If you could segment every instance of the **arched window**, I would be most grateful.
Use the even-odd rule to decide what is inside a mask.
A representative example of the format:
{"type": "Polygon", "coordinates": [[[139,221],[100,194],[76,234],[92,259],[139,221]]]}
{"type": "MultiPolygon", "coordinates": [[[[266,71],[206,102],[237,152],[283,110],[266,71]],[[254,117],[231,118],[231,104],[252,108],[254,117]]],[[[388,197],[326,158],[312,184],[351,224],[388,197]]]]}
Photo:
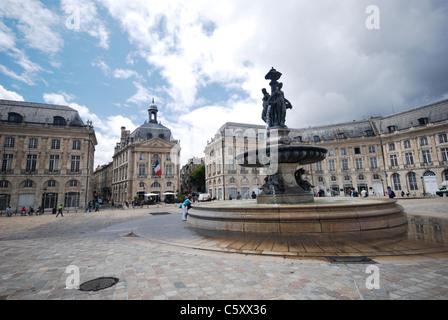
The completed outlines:
{"type": "Polygon", "coordinates": [[[64,126],[66,125],[66,121],[63,117],[59,116],[54,116],[53,121],[53,125],[64,126]]]}
{"type": "Polygon", "coordinates": [[[396,173],[392,175],[393,186],[394,190],[402,190],[401,185],[400,178],[399,174],[396,173]]]}
{"type": "Polygon", "coordinates": [[[408,173],[409,186],[410,190],[418,190],[417,180],[416,178],[416,174],[413,172],[409,172],[411,173],[408,173]]]}
{"type": "Polygon", "coordinates": [[[10,122],[19,123],[23,121],[23,117],[20,114],[13,112],[9,113],[8,114],[8,122],[10,122]]]}
{"type": "Polygon", "coordinates": [[[152,182],[151,188],[160,188],[161,186],[159,182],[154,182],[153,184],[152,182]]]}

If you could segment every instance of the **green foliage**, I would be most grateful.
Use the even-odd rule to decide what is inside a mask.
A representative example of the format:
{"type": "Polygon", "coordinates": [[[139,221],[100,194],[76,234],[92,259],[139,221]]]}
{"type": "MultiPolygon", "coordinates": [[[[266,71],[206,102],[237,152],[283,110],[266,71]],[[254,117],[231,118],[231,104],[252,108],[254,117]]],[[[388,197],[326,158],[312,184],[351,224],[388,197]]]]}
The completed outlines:
{"type": "Polygon", "coordinates": [[[196,186],[200,189],[205,190],[205,165],[201,165],[194,171],[190,174],[190,180],[192,184],[196,186]]]}

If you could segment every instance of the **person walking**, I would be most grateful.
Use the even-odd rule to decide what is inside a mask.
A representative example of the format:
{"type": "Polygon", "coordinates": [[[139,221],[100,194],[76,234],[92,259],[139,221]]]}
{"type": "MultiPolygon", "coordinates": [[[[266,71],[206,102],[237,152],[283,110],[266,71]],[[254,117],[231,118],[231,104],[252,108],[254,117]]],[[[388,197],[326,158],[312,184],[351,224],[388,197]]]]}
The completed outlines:
{"type": "Polygon", "coordinates": [[[390,199],[392,199],[396,196],[394,192],[391,188],[391,187],[388,186],[387,189],[387,193],[390,199]]]}
{"type": "Polygon", "coordinates": [[[99,202],[96,202],[95,207],[95,212],[99,212],[100,206],[99,202]]]}
{"type": "Polygon", "coordinates": [[[63,218],[63,214],[62,211],[63,207],[61,203],[58,208],[58,212],[56,216],[57,218],[60,213],[63,218]]]}

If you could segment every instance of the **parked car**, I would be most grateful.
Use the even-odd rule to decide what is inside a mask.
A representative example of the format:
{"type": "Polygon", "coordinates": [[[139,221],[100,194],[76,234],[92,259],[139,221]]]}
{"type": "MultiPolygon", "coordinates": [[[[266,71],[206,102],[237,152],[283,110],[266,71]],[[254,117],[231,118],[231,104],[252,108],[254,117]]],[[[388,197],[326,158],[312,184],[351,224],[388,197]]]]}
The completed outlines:
{"type": "Polygon", "coordinates": [[[448,181],[444,181],[442,184],[441,188],[437,191],[436,190],[436,195],[442,196],[441,197],[445,195],[446,196],[448,196],[447,193],[448,195],[448,181]]]}
{"type": "Polygon", "coordinates": [[[209,193],[201,193],[200,195],[199,193],[198,201],[202,202],[207,201],[211,201],[211,197],[209,193]]]}

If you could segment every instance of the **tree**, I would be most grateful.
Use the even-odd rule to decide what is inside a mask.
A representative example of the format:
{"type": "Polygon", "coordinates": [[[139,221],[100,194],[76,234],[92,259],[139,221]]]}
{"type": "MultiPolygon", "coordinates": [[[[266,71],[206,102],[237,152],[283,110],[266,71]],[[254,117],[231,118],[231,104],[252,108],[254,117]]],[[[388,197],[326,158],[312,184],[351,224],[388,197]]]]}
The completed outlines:
{"type": "Polygon", "coordinates": [[[202,165],[200,166],[190,174],[190,180],[192,184],[192,185],[196,186],[198,191],[200,192],[205,190],[205,165],[202,165]]]}

